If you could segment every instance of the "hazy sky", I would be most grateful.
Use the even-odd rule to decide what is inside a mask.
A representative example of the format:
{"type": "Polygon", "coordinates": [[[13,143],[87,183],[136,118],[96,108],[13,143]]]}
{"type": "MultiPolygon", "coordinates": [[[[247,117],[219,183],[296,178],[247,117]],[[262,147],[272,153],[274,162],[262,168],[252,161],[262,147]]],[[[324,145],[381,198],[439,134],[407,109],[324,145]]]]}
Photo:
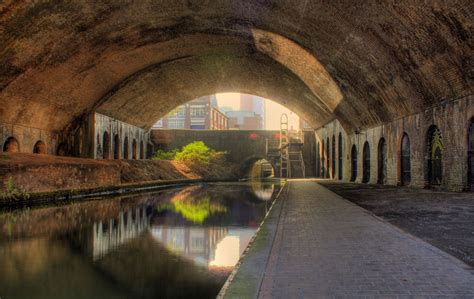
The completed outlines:
{"type": "MultiPolygon", "coordinates": [[[[265,130],[280,130],[280,116],[284,113],[288,114],[289,120],[289,128],[299,129],[299,117],[294,113],[290,110],[279,104],[268,99],[264,99],[265,103],[265,130]]],[[[230,107],[235,110],[240,110],[240,93],[221,93],[216,95],[216,97],[219,107],[230,107]]]]}

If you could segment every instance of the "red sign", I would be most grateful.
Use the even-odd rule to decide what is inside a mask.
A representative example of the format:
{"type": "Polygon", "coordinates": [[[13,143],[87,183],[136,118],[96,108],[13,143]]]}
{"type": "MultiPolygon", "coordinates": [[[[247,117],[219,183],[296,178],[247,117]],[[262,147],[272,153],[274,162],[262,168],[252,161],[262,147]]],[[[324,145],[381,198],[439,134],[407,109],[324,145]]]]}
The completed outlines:
{"type": "Polygon", "coordinates": [[[275,139],[280,139],[281,135],[280,137],[280,133],[275,133],[274,136],[275,139]]]}
{"type": "Polygon", "coordinates": [[[249,135],[249,139],[254,140],[256,140],[258,136],[256,133],[252,133],[249,135]]]}

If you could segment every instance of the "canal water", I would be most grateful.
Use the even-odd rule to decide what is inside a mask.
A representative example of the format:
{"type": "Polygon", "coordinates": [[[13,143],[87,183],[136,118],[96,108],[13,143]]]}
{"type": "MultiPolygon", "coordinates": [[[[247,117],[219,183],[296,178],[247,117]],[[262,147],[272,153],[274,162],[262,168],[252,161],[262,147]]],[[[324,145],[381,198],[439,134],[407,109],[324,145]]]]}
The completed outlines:
{"type": "Polygon", "coordinates": [[[280,187],[277,181],[264,182],[203,184],[151,193],[96,200],[59,206],[0,213],[0,299],[29,298],[215,298],[268,211],[280,187]]]}

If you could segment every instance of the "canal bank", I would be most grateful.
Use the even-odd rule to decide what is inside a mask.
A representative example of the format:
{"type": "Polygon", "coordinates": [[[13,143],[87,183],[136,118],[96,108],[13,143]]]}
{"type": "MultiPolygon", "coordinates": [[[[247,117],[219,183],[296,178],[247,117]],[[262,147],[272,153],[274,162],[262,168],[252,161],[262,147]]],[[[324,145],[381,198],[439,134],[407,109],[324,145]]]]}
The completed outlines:
{"type": "Polygon", "coordinates": [[[102,196],[118,195],[125,193],[156,190],[173,186],[180,186],[200,182],[225,181],[236,181],[238,177],[235,165],[227,163],[220,165],[214,163],[204,167],[197,166],[189,167],[184,162],[163,160],[100,160],[54,156],[37,154],[9,153],[0,153],[0,207],[6,207],[13,208],[39,204],[60,202],[102,196]]]}
{"type": "Polygon", "coordinates": [[[226,298],[294,298],[340,296],[344,297],[365,296],[413,296],[423,298],[431,296],[464,297],[474,297],[474,278],[471,267],[448,254],[376,217],[367,211],[353,204],[318,184],[315,180],[289,180],[286,189],[279,198],[241,263],[233,278],[219,296],[226,298]]]}

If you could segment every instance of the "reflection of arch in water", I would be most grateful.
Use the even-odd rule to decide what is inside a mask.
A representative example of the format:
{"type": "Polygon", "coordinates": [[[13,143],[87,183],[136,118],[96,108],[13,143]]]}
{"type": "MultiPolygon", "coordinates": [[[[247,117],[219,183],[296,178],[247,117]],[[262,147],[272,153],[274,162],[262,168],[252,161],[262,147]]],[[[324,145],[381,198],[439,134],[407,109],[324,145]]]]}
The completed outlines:
{"type": "Polygon", "coordinates": [[[93,224],[92,251],[92,256],[94,260],[102,257],[111,251],[116,249],[121,245],[136,237],[149,228],[150,224],[150,216],[146,214],[146,207],[142,207],[119,213],[118,219],[110,219],[107,221],[99,221],[93,224]]]}
{"type": "Polygon", "coordinates": [[[264,201],[268,201],[272,199],[273,194],[275,190],[275,184],[271,182],[259,181],[252,181],[251,185],[254,195],[259,199],[264,201]]]}

